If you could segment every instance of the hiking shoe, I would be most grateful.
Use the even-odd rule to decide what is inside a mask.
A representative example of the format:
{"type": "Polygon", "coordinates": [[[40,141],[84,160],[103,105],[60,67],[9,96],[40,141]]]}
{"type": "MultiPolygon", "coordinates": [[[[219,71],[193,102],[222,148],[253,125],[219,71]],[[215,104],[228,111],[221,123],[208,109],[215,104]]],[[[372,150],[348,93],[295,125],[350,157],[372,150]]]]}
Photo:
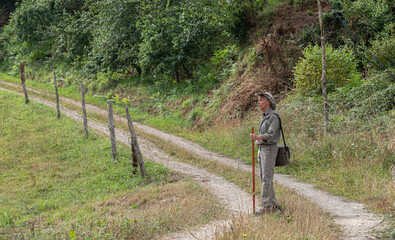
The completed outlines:
{"type": "Polygon", "coordinates": [[[273,210],[281,212],[284,212],[282,211],[286,208],[284,208],[280,205],[277,204],[273,209],[273,210]]]}
{"type": "Polygon", "coordinates": [[[265,207],[263,208],[257,212],[255,212],[255,215],[258,216],[262,215],[266,213],[272,213],[273,211],[273,207],[265,207]]]}

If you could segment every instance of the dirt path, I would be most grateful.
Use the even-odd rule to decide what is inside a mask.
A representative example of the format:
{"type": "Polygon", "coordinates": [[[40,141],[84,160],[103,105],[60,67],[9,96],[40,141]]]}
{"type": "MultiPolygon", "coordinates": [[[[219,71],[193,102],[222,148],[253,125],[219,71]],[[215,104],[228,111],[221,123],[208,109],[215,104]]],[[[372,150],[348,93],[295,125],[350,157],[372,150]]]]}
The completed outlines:
{"type": "MultiPolygon", "coordinates": [[[[313,202],[314,202],[333,216],[334,222],[340,226],[344,232],[345,239],[374,239],[371,233],[373,229],[377,230],[381,228],[382,217],[371,213],[366,210],[363,204],[347,200],[341,197],[331,195],[323,191],[317,189],[311,184],[303,183],[287,175],[275,173],[275,179],[276,183],[293,189],[313,202]]],[[[140,139],[139,142],[142,148],[144,156],[152,160],[157,161],[175,171],[181,172],[189,176],[203,186],[211,190],[225,205],[230,210],[236,213],[250,213],[253,211],[249,206],[252,199],[249,195],[233,184],[200,168],[183,163],[177,162],[147,141],[140,139]]],[[[214,161],[245,171],[251,172],[251,166],[245,164],[239,160],[231,158],[206,150],[197,144],[174,135],[163,132],[153,128],[138,123],[134,123],[135,127],[140,129],[165,141],[171,142],[201,157],[210,161],[214,161]]],[[[228,221],[220,221],[212,225],[208,225],[201,231],[197,231],[191,234],[187,233],[183,235],[175,235],[174,239],[188,239],[194,236],[199,236],[199,238],[205,238],[211,234],[217,226],[228,225],[228,221]]],[[[89,121],[91,127],[102,133],[107,134],[107,128],[102,124],[89,121]]],[[[107,111],[91,105],[87,105],[87,110],[107,115],[107,111]]],[[[116,134],[118,139],[125,143],[128,141],[128,135],[119,130],[116,134]]],[[[78,121],[82,121],[78,114],[64,109],[61,111],[65,112],[78,121]]],[[[80,106],[79,102],[65,97],[61,97],[61,101],[67,101],[80,106]]],[[[29,97],[54,108],[54,104],[43,100],[29,97]]],[[[14,87],[20,86],[0,80],[0,84],[7,85],[14,87]]],[[[29,91],[35,91],[41,94],[53,95],[29,88],[29,91]]],[[[126,121],[123,117],[115,116],[115,118],[122,121],[126,121]]]]}

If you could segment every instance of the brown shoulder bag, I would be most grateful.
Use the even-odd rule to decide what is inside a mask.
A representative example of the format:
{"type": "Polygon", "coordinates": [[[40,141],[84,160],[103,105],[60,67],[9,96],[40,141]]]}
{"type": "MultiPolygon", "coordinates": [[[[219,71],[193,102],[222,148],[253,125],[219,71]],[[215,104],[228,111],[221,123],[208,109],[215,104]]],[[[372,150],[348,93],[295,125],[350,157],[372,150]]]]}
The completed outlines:
{"type": "Polygon", "coordinates": [[[278,152],[277,154],[275,166],[284,166],[288,164],[290,160],[290,151],[286,144],[284,135],[281,122],[281,119],[277,113],[273,113],[276,114],[279,119],[280,125],[280,129],[282,134],[282,138],[284,143],[284,146],[280,145],[278,145],[278,152]]]}

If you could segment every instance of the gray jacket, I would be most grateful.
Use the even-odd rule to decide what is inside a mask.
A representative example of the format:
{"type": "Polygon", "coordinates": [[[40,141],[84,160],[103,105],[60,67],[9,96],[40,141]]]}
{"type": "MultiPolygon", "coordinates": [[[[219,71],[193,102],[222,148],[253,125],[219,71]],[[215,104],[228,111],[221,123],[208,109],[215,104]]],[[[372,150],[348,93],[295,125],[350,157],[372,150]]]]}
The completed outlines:
{"type": "Polygon", "coordinates": [[[261,121],[259,129],[259,136],[263,137],[266,140],[258,140],[258,144],[261,145],[266,145],[275,144],[279,142],[281,137],[280,124],[279,118],[277,116],[272,108],[269,108],[268,110],[263,113],[262,121],[261,121]]]}

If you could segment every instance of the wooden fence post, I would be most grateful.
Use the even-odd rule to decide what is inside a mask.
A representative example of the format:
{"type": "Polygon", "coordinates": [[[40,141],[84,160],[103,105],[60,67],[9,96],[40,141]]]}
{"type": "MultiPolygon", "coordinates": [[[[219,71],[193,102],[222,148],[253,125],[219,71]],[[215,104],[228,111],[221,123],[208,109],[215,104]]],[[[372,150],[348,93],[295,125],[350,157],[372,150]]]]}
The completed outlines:
{"type": "Polygon", "coordinates": [[[110,99],[107,100],[108,109],[108,113],[109,129],[111,141],[112,155],[112,156],[115,161],[117,154],[116,147],[115,130],[113,115],[113,111],[112,104],[110,99]]]}
{"type": "Polygon", "coordinates": [[[30,102],[28,98],[28,94],[27,93],[25,81],[24,66],[24,62],[21,62],[20,66],[21,78],[22,85],[24,93],[25,98],[25,102],[26,104],[30,102]]]}
{"type": "Polygon", "coordinates": [[[131,136],[131,145],[133,164],[133,173],[135,173],[138,164],[140,171],[141,175],[144,177],[146,176],[146,172],[144,163],[143,159],[138,143],[137,136],[134,129],[132,120],[131,119],[128,108],[127,104],[125,104],[125,111],[128,123],[129,129],[131,136]]]}
{"type": "Polygon", "coordinates": [[[57,118],[60,118],[60,113],[59,102],[59,98],[57,86],[56,76],[55,69],[53,69],[54,86],[55,88],[56,102],[57,114],[57,118]]]}
{"type": "Polygon", "coordinates": [[[83,118],[83,122],[84,128],[85,138],[87,138],[89,134],[88,131],[87,117],[85,103],[85,89],[83,83],[81,83],[81,98],[82,106],[83,118]]]}

